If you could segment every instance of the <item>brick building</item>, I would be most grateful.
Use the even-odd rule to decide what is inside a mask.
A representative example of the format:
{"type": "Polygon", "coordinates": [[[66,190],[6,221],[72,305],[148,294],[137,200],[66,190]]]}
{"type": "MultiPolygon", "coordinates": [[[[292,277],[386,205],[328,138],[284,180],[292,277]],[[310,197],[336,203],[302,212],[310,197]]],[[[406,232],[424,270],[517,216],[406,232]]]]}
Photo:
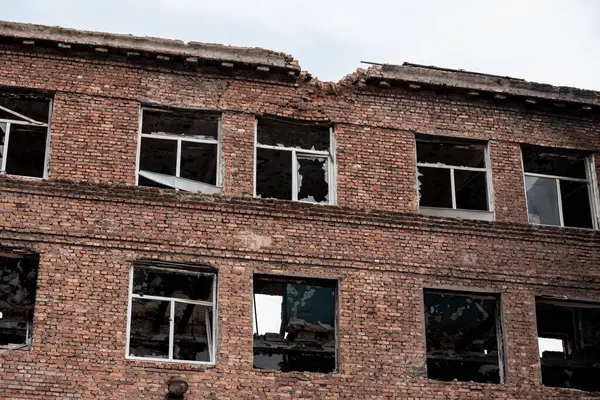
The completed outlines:
{"type": "Polygon", "coordinates": [[[190,384],[185,399],[570,399],[599,398],[600,310],[598,164],[593,157],[600,148],[600,93],[533,83],[511,78],[408,64],[375,66],[349,75],[336,84],[314,80],[288,55],[265,50],[96,33],[5,22],[0,25],[0,398],[164,399],[170,377],[184,378],[190,384]]]}

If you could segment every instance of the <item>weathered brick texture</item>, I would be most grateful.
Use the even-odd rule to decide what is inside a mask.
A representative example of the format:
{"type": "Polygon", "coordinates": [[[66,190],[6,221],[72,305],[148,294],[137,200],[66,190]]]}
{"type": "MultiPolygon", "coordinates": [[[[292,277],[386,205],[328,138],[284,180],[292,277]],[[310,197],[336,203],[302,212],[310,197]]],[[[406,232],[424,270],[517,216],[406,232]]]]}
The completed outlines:
{"type": "Polygon", "coordinates": [[[0,245],[39,252],[40,260],[32,350],[0,350],[0,399],[164,399],[168,377],[182,375],[191,383],[186,399],[515,399],[558,400],[600,397],[575,390],[545,388],[541,383],[535,324],[534,296],[542,294],[600,301],[599,236],[593,230],[528,226],[519,143],[526,143],[597,151],[600,144],[600,125],[593,115],[576,117],[512,103],[470,98],[463,95],[311,82],[274,82],[261,76],[243,77],[133,61],[120,57],[3,45],[0,49],[0,85],[5,88],[43,91],[53,95],[50,171],[47,181],[0,176],[0,245]],[[216,367],[125,360],[129,272],[133,261],[143,258],[209,264],[218,268],[218,350],[216,367]],[[266,372],[252,369],[252,275],[262,273],[339,279],[339,372],[331,374],[266,372]],[[426,379],[423,303],[423,287],[490,291],[500,295],[505,336],[506,383],[501,385],[435,381],[426,379]],[[143,105],[221,110],[223,194],[213,196],[135,187],[139,108],[143,105]],[[255,117],[263,114],[332,122],[335,131],[338,206],[322,206],[253,198],[255,117]],[[416,178],[415,133],[489,140],[496,222],[480,222],[419,216],[416,178]]]}

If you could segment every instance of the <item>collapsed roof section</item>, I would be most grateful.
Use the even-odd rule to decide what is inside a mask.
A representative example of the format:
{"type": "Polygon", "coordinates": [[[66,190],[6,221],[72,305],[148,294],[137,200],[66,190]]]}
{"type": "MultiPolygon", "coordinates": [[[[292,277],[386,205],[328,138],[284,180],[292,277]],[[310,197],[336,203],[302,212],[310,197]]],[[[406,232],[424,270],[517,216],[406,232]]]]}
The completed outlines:
{"type": "Polygon", "coordinates": [[[132,59],[153,59],[158,62],[178,62],[192,67],[202,64],[217,66],[225,70],[231,70],[235,68],[246,69],[251,69],[260,74],[281,73],[292,79],[296,79],[299,75],[301,70],[297,62],[288,54],[257,48],[247,48],[195,42],[148,37],[87,31],[66,28],[14,22],[0,21],[0,41],[7,42],[16,42],[26,46],[52,47],[61,50],[70,50],[87,51],[101,55],[114,54],[123,55],[132,59]]]}
{"type": "Polygon", "coordinates": [[[568,105],[576,105],[587,111],[600,108],[600,92],[596,91],[531,82],[521,79],[475,72],[421,65],[406,62],[401,65],[384,64],[375,66],[346,80],[355,84],[361,81],[369,85],[375,85],[381,88],[388,88],[394,86],[402,86],[413,90],[426,89],[442,89],[458,91],[473,97],[488,95],[496,100],[512,100],[519,99],[530,105],[534,105],[538,103],[550,104],[559,108],[568,105]]]}

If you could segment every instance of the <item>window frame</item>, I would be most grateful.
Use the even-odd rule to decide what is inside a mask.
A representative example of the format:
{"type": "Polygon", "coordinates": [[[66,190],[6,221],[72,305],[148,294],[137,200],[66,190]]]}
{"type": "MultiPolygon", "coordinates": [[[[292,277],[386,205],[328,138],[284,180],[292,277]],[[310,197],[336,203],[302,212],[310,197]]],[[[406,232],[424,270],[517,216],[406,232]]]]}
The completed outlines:
{"type": "Polygon", "coordinates": [[[48,121],[44,123],[32,119],[1,105],[0,109],[8,113],[26,120],[10,119],[0,118],[0,124],[5,124],[6,129],[4,143],[2,149],[0,168],[0,175],[5,175],[28,179],[39,180],[48,179],[51,128],[51,124],[53,105],[52,99],[43,99],[48,101],[48,121]],[[42,127],[46,127],[46,141],[44,159],[44,163],[42,177],[23,175],[10,174],[6,172],[6,167],[11,127],[12,124],[18,125],[42,127]]]}
{"type": "Polygon", "coordinates": [[[217,339],[218,331],[217,327],[218,319],[218,300],[217,302],[218,271],[212,271],[207,269],[193,270],[174,267],[157,266],[150,263],[134,263],[130,268],[130,272],[128,292],[127,328],[125,352],[125,359],[135,361],[162,362],[183,364],[216,365],[217,349],[218,340],[217,339]],[[130,356],[130,349],[131,320],[132,308],[132,298],[160,301],[166,301],[170,303],[169,308],[169,353],[167,358],[161,358],[130,356]],[[173,359],[173,351],[175,320],[173,317],[176,302],[187,304],[192,304],[207,307],[212,307],[211,336],[208,340],[210,361],[181,360],[173,359]],[[213,276],[212,291],[212,302],[198,300],[194,300],[148,295],[132,294],[134,273],[135,268],[151,269],[166,272],[180,273],[192,275],[201,274],[213,276]]]}
{"type": "Polygon", "coordinates": [[[291,152],[292,162],[292,199],[263,198],[273,200],[298,202],[303,203],[321,205],[337,205],[337,188],[336,179],[337,173],[335,155],[335,140],[333,126],[329,126],[329,142],[330,146],[328,151],[308,150],[292,147],[266,145],[258,143],[258,125],[259,121],[256,117],[254,127],[254,163],[253,186],[253,198],[260,198],[257,193],[257,165],[258,149],[276,150],[281,151],[291,152]],[[327,158],[327,175],[329,188],[328,203],[319,203],[302,200],[298,200],[298,157],[323,158],[327,158]]]}
{"type": "MultiPolygon", "coordinates": [[[[223,184],[222,168],[223,164],[222,159],[222,114],[219,114],[218,119],[217,139],[186,138],[182,135],[168,134],[157,135],[142,132],[144,111],[152,111],[172,113],[176,114],[179,112],[193,112],[195,111],[202,112],[206,110],[194,109],[186,109],[166,108],[147,106],[140,106],[138,126],[138,138],[136,159],[135,182],[135,186],[146,187],[150,186],[139,186],[141,147],[142,138],[177,141],[176,174],[172,176],[180,178],[181,154],[181,145],[182,141],[196,143],[213,144],[217,144],[217,154],[216,177],[214,186],[222,190],[223,184]]],[[[178,191],[184,189],[170,188],[169,189],[178,191]]],[[[200,191],[194,191],[198,193],[203,193],[200,191]]]]}
{"type": "MultiPolygon", "coordinates": [[[[597,212],[598,197],[595,170],[594,171],[595,159],[593,153],[585,157],[585,166],[586,178],[575,178],[556,175],[551,175],[536,173],[525,172],[525,165],[523,151],[523,146],[521,146],[521,158],[525,199],[528,224],[539,226],[555,227],[579,229],[599,229],[597,212]],[[530,219],[529,207],[527,195],[527,176],[548,179],[553,179],[555,182],[560,225],[545,224],[532,222],[530,219]],[[588,191],[588,200],[590,208],[590,216],[592,224],[592,228],[572,226],[564,226],[564,219],[560,184],[560,180],[583,183],[586,182],[588,191]]],[[[558,152],[562,149],[554,149],[558,152]]],[[[548,149],[551,153],[553,149],[548,149]]]]}
{"type": "Polygon", "coordinates": [[[415,154],[417,178],[419,212],[425,215],[447,217],[453,217],[493,221],[495,218],[493,188],[492,181],[491,161],[489,149],[489,142],[485,142],[460,138],[428,137],[417,136],[415,139],[415,154]],[[458,166],[439,163],[418,162],[418,142],[449,144],[474,146],[483,149],[484,153],[484,167],[474,167],[458,166]],[[452,208],[424,206],[420,206],[420,174],[419,167],[428,168],[434,168],[450,170],[450,180],[452,208]],[[486,196],[487,210],[461,209],[456,207],[456,191],[454,174],[454,170],[465,171],[484,172],[486,181],[486,196]]]}

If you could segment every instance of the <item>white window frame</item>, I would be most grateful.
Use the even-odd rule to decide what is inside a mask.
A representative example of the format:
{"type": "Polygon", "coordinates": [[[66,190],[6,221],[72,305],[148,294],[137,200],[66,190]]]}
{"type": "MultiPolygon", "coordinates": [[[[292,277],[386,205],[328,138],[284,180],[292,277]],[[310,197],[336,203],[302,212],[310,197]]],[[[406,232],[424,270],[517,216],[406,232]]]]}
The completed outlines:
{"type": "Polygon", "coordinates": [[[0,151],[2,152],[2,157],[0,165],[0,174],[4,174],[14,176],[31,179],[47,179],[48,175],[49,150],[50,138],[50,125],[52,110],[52,100],[48,100],[49,104],[48,121],[44,122],[37,121],[14,111],[6,107],[0,106],[0,110],[7,112],[23,120],[0,118],[0,124],[5,124],[6,126],[4,144],[0,151]],[[46,145],[44,158],[43,177],[38,177],[23,175],[8,174],[6,171],[6,167],[9,143],[10,139],[11,125],[20,125],[31,126],[46,127],[46,145]]]}
{"type": "MultiPolygon", "coordinates": [[[[192,112],[196,110],[180,109],[168,109],[148,107],[141,107],[140,112],[137,155],[136,160],[136,176],[135,183],[137,187],[139,184],[140,170],[141,144],[143,138],[157,139],[162,140],[172,140],[177,142],[176,169],[176,174],[172,176],[180,179],[181,155],[181,146],[182,142],[202,143],[209,144],[215,144],[217,147],[216,184],[214,185],[198,181],[189,180],[192,185],[196,184],[204,189],[193,189],[177,188],[173,187],[174,190],[186,190],[200,192],[208,194],[216,194],[221,192],[222,186],[222,145],[221,134],[222,116],[218,116],[218,125],[217,140],[209,137],[201,138],[186,137],[181,135],[164,133],[156,134],[142,133],[144,111],[153,111],[171,113],[177,114],[179,112],[192,112]]],[[[183,181],[188,179],[181,178],[183,181]]]]}
{"type": "MultiPolygon", "coordinates": [[[[494,221],[494,207],[492,185],[491,166],[488,144],[468,142],[461,143],[453,141],[452,138],[435,140],[418,139],[415,140],[415,151],[417,163],[417,185],[419,186],[419,178],[420,176],[419,167],[445,169],[450,171],[450,180],[452,208],[435,207],[427,206],[419,206],[419,210],[421,214],[435,216],[464,218],[469,219],[474,219],[494,221]],[[484,150],[484,167],[475,167],[457,166],[439,163],[432,163],[418,162],[417,144],[420,142],[431,143],[437,143],[475,146],[484,150]],[[486,188],[487,210],[458,209],[456,205],[456,193],[454,173],[455,170],[466,171],[484,172],[486,179],[486,188]]],[[[421,194],[419,189],[419,203],[421,194]]]]}
{"type": "Polygon", "coordinates": [[[292,199],[275,199],[278,200],[299,202],[311,204],[330,205],[335,205],[337,201],[336,178],[335,145],[335,141],[333,127],[329,127],[329,138],[330,148],[328,151],[308,150],[293,147],[266,145],[258,143],[258,120],[255,120],[255,129],[254,142],[255,146],[254,165],[254,185],[253,194],[255,198],[260,198],[256,192],[257,172],[257,148],[291,152],[292,162],[292,199]],[[327,181],[329,188],[328,203],[319,203],[302,200],[298,200],[298,159],[303,157],[316,158],[327,158],[327,181]]]}
{"type": "Polygon", "coordinates": [[[130,278],[128,296],[127,330],[125,359],[139,361],[210,365],[216,365],[217,325],[217,280],[218,276],[217,272],[193,271],[174,268],[168,268],[142,264],[133,264],[130,269],[130,278]],[[130,355],[130,344],[131,324],[132,302],[132,298],[161,301],[166,301],[170,303],[169,312],[170,327],[169,328],[169,351],[168,358],[140,357],[130,355]],[[211,301],[192,300],[158,296],[133,294],[133,281],[135,268],[151,269],[169,273],[169,272],[182,274],[195,275],[209,275],[213,277],[212,286],[211,301]],[[175,318],[173,318],[176,302],[178,303],[198,305],[208,307],[212,307],[212,313],[211,330],[207,332],[207,337],[210,361],[202,361],[173,359],[173,355],[175,324],[175,318]]]}
{"type": "MultiPolygon", "coordinates": [[[[523,179],[526,202],[527,217],[529,224],[533,225],[542,226],[565,227],[579,229],[598,229],[597,202],[597,197],[595,173],[594,168],[594,157],[591,155],[585,158],[585,166],[586,178],[575,178],[556,175],[551,175],[525,172],[524,163],[523,151],[521,151],[524,179],[523,179]],[[532,222],[529,217],[529,208],[527,194],[527,183],[526,179],[528,176],[533,177],[549,179],[554,179],[557,192],[557,199],[560,225],[556,225],[536,223],[532,222]],[[590,207],[590,217],[592,221],[592,228],[588,228],[571,226],[565,226],[564,221],[560,183],[561,180],[575,182],[586,183],[588,191],[588,199],[590,207]]],[[[547,152],[552,153],[551,150],[547,152]]]]}

